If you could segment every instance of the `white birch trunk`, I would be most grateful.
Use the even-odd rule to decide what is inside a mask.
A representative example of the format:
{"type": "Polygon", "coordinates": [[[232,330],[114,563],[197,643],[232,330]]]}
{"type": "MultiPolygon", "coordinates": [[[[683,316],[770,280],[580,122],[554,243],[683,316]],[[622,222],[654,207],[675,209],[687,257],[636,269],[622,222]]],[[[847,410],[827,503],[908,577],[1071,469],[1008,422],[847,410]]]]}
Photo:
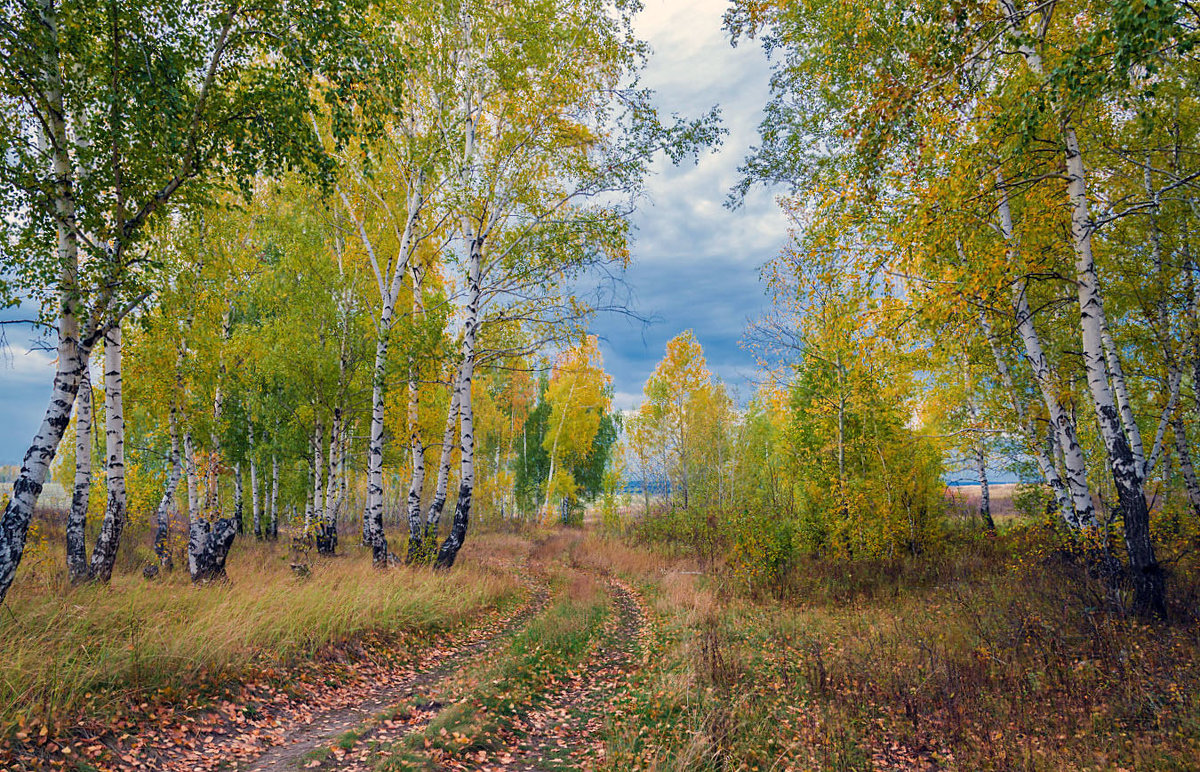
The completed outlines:
{"type": "Polygon", "coordinates": [[[407,188],[407,204],[405,225],[400,241],[400,252],[391,268],[391,276],[386,281],[372,243],[361,221],[354,214],[348,197],[339,190],[344,205],[354,218],[359,236],[374,268],[382,305],[377,326],[376,351],[374,367],[372,373],[372,406],[368,461],[367,499],[363,519],[363,541],[372,548],[374,563],[379,567],[387,564],[390,552],[383,529],[383,482],[384,408],[386,361],[395,305],[414,246],[414,234],[424,201],[425,172],[421,170],[407,188]]]}
{"type": "Polygon", "coordinates": [[[434,492],[427,515],[425,525],[425,539],[436,539],[441,516],[448,493],[448,485],[455,431],[458,425],[461,381],[461,368],[456,368],[454,385],[452,391],[442,441],[437,475],[434,492]]]}
{"type": "Polygon", "coordinates": [[[197,541],[202,538],[203,529],[199,511],[199,503],[197,477],[193,446],[190,429],[185,429],[183,439],[185,462],[185,471],[188,499],[188,526],[189,530],[188,561],[189,573],[192,577],[196,576],[198,571],[197,558],[198,550],[197,541]]]}
{"type": "Polygon", "coordinates": [[[465,540],[468,526],[473,494],[474,476],[474,448],[472,398],[471,391],[476,352],[475,347],[480,315],[483,236],[477,236],[470,241],[468,272],[468,298],[464,328],[462,353],[463,357],[457,391],[459,408],[461,463],[459,494],[450,531],[440,548],[435,564],[438,569],[449,569],[453,564],[465,540]]]}
{"type": "MultiPolygon", "coordinates": [[[[407,504],[407,517],[409,529],[409,544],[406,559],[409,563],[419,560],[424,546],[422,513],[421,507],[425,476],[424,446],[421,437],[419,419],[420,392],[418,379],[419,369],[414,357],[410,356],[408,364],[408,409],[407,418],[410,434],[411,476],[407,504]]],[[[418,324],[424,323],[423,284],[423,269],[417,260],[411,259],[409,265],[412,287],[413,314],[418,324]]]]}
{"type": "Polygon", "coordinates": [[[124,424],[122,390],[122,346],[120,325],[116,324],[105,333],[104,375],[105,387],[105,410],[107,507],[91,560],[91,571],[93,578],[103,582],[110,581],[125,523],[127,506],[124,455],[124,424]]]}
{"type": "Polygon", "coordinates": [[[1174,440],[1179,461],[1180,470],[1184,480],[1186,492],[1191,506],[1195,514],[1200,516],[1200,485],[1192,459],[1185,426],[1180,413],[1174,413],[1173,426],[1174,440]]]}
{"type": "Polygon", "coordinates": [[[244,528],[243,517],[244,513],[243,488],[243,478],[241,461],[235,463],[234,474],[234,517],[236,530],[239,534],[244,533],[244,528]]]}
{"type": "Polygon", "coordinates": [[[22,466],[0,524],[0,604],[5,599],[23,554],[29,525],[49,469],[68,424],[83,368],[87,367],[88,346],[80,340],[79,322],[80,304],[77,293],[78,243],[73,185],[74,171],[69,155],[60,67],[57,16],[53,0],[39,0],[37,7],[47,34],[47,45],[43,59],[46,130],[55,184],[53,195],[57,239],[56,256],[60,268],[59,287],[59,337],[57,362],[51,396],[38,431],[24,457],[22,466]]]}
{"type": "Polygon", "coordinates": [[[1076,279],[1080,312],[1082,352],[1086,373],[1120,504],[1126,544],[1135,591],[1134,604],[1140,614],[1162,617],[1166,614],[1165,575],[1157,561],[1149,527],[1149,513],[1142,480],[1143,465],[1138,463],[1127,432],[1123,426],[1108,378],[1110,374],[1119,392],[1125,389],[1124,379],[1119,372],[1109,373],[1104,360],[1105,316],[1091,242],[1093,226],[1086,191],[1086,174],[1075,130],[1068,123],[1063,130],[1071,216],[1071,234],[1076,256],[1076,279]]]}
{"type": "MultiPolygon", "coordinates": [[[[1009,395],[1015,413],[1027,436],[1027,444],[1033,454],[1041,475],[1051,489],[1058,507],[1059,513],[1071,523],[1074,518],[1069,515],[1073,512],[1073,503],[1056,465],[1056,460],[1052,448],[1048,449],[1036,429],[1017,390],[1006,359],[985,312],[981,316],[981,324],[990,346],[1001,381],[1009,395]]],[[[1054,425],[1050,423],[1049,430],[1052,433],[1056,431],[1054,425]]]]}
{"type": "Polygon", "coordinates": [[[1133,413],[1126,385],[1126,381],[1116,345],[1105,322],[1101,320],[1101,339],[1115,398],[1121,416],[1121,420],[1129,439],[1129,445],[1139,472],[1139,476],[1144,481],[1147,477],[1146,467],[1147,461],[1140,429],[1133,413]]]}
{"type": "Polygon", "coordinates": [[[252,422],[248,428],[248,449],[251,496],[252,526],[256,540],[262,540],[263,536],[262,521],[262,509],[255,451],[254,428],[252,422]]]}
{"type": "Polygon", "coordinates": [[[195,451],[191,438],[190,430],[184,430],[184,465],[187,493],[187,511],[189,523],[199,517],[198,475],[195,462],[195,451]]]}
{"type": "Polygon", "coordinates": [[[268,534],[268,538],[274,540],[278,538],[278,504],[279,472],[278,459],[276,455],[272,453],[272,480],[269,507],[268,534]]]}
{"type": "MultiPolygon", "coordinates": [[[[1105,315],[1091,241],[1094,226],[1086,191],[1086,172],[1078,139],[1068,114],[1064,115],[1062,127],[1068,198],[1071,211],[1071,240],[1075,255],[1075,269],[1080,318],[1082,353],[1088,386],[1097,415],[1120,505],[1125,538],[1135,591],[1134,605],[1141,615],[1165,616],[1165,575],[1157,561],[1149,528],[1149,514],[1141,475],[1145,469],[1134,454],[1133,428],[1124,425],[1114,392],[1124,393],[1127,385],[1120,370],[1112,372],[1105,354],[1105,315]]],[[[1005,15],[1022,56],[1032,71],[1041,78],[1045,78],[1040,57],[1022,35],[1023,18],[1011,0],[1000,0],[1000,10],[1005,15]]]]}
{"type": "MultiPolygon", "coordinates": [[[[312,476],[313,488],[313,494],[311,512],[312,521],[323,522],[325,506],[324,465],[322,448],[323,442],[323,427],[318,423],[315,428],[312,445],[313,449],[313,472],[312,476]]],[[[306,532],[311,533],[312,522],[310,521],[310,528],[306,528],[306,532]]]]}
{"type": "Polygon", "coordinates": [[[72,500],[65,533],[68,573],[71,583],[77,583],[88,580],[91,576],[86,547],[86,522],[92,479],[92,450],[93,418],[91,385],[88,367],[84,367],[81,374],[75,405],[76,425],[76,462],[72,500]]]}
{"type": "Polygon", "coordinates": [[[170,510],[182,472],[176,414],[176,408],[172,405],[169,420],[171,445],[168,474],[163,495],[156,511],[154,541],[154,549],[160,565],[165,570],[173,570],[173,561],[170,549],[170,510]]]}
{"type": "Polygon", "coordinates": [[[1054,438],[1062,455],[1065,485],[1071,497],[1072,507],[1064,513],[1070,525],[1077,529],[1094,529],[1097,524],[1084,455],[1077,437],[1075,420],[1060,400],[1052,374],[1039,337],[1033,324],[1032,316],[1023,286],[1015,289],[1014,307],[1018,331],[1024,345],[1027,360],[1030,364],[1054,431],[1054,438]]]}
{"type": "MultiPolygon", "coordinates": [[[[320,524],[317,531],[317,541],[318,551],[322,554],[335,554],[337,542],[337,512],[340,502],[338,497],[339,491],[338,468],[340,437],[341,432],[340,423],[341,409],[335,407],[329,439],[326,470],[324,470],[325,478],[323,506],[320,510],[320,524]]],[[[318,447],[323,440],[318,437],[318,447]]],[[[323,472],[317,472],[319,477],[323,472]]]]}
{"type": "MultiPolygon", "coordinates": [[[[1077,438],[1075,421],[1059,399],[1049,363],[1034,325],[1024,286],[1022,282],[1014,287],[1013,307],[1017,330],[1054,430],[1054,438],[1063,455],[1064,469],[1064,482],[1071,498],[1071,507],[1063,512],[1068,524],[1077,529],[1091,529],[1096,527],[1095,511],[1091,496],[1085,460],[1077,438]]],[[[1016,264],[1017,248],[1011,211],[1003,177],[998,173],[997,177],[1000,193],[998,209],[1002,234],[1005,240],[1010,264],[1016,264]]]]}
{"type": "MultiPolygon", "coordinates": [[[[382,326],[386,323],[381,321],[376,342],[376,350],[372,381],[372,408],[369,437],[367,473],[367,496],[363,519],[363,539],[365,544],[372,548],[374,561],[377,566],[386,565],[388,548],[383,529],[383,501],[384,405],[388,333],[382,326]]],[[[390,306],[385,304],[384,314],[390,326],[390,306]]]]}
{"type": "Polygon", "coordinates": [[[1161,415],[1149,455],[1145,458],[1142,478],[1144,482],[1149,480],[1156,470],[1162,457],[1165,446],[1165,435],[1172,421],[1180,395],[1182,379],[1182,372],[1173,361],[1169,368],[1168,385],[1168,398],[1161,415]]]}

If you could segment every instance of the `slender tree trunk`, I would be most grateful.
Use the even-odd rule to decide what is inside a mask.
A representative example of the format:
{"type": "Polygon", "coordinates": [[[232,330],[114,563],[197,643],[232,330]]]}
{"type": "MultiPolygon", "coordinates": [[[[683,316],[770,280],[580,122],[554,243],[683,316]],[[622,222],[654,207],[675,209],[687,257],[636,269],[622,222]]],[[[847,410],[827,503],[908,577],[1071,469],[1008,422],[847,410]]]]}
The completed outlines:
{"type": "Polygon", "coordinates": [[[387,565],[390,555],[390,550],[383,528],[383,484],[384,400],[388,340],[393,322],[394,306],[415,245],[415,231],[424,202],[425,171],[421,170],[408,187],[405,225],[400,240],[400,252],[388,278],[381,269],[372,243],[361,221],[354,214],[348,198],[338,189],[346,209],[354,218],[358,233],[373,267],[383,305],[377,325],[376,354],[372,378],[372,409],[367,471],[367,499],[363,517],[363,541],[372,548],[374,564],[379,567],[387,565]]]}
{"type": "MultiPolygon", "coordinates": [[[[1104,343],[1106,320],[1091,242],[1094,227],[1086,190],[1086,172],[1076,132],[1068,117],[1064,117],[1062,127],[1067,184],[1067,196],[1071,210],[1071,240],[1075,255],[1075,269],[1080,318],[1082,353],[1088,385],[1096,412],[1120,506],[1135,595],[1134,606],[1139,615],[1161,617],[1166,613],[1166,577],[1157,561],[1149,526],[1149,514],[1141,475],[1144,470],[1135,454],[1141,438],[1131,439],[1133,430],[1124,425],[1114,392],[1125,393],[1126,383],[1118,367],[1115,372],[1107,360],[1104,343]]],[[[1033,73],[1045,80],[1041,57],[1027,42],[1022,30],[1023,18],[1011,0],[999,0],[999,5],[1010,26],[1019,51],[1033,73]]]]}
{"type": "Polygon", "coordinates": [[[249,465],[251,489],[251,504],[253,529],[256,540],[262,540],[263,536],[262,521],[262,510],[256,460],[253,423],[248,427],[248,443],[249,465]]]}
{"type": "Polygon", "coordinates": [[[1129,439],[1129,444],[1139,476],[1144,480],[1147,461],[1140,429],[1133,414],[1123,369],[1115,343],[1105,322],[1101,320],[1100,331],[1103,350],[1115,398],[1123,426],[1129,439]]]}
{"type": "Polygon", "coordinates": [[[173,569],[173,561],[170,548],[170,508],[182,473],[176,417],[176,408],[172,406],[169,419],[171,446],[168,474],[163,495],[156,512],[154,539],[154,550],[162,569],[169,571],[173,569]]]}
{"type": "MultiPolygon", "coordinates": [[[[1097,526],[1084,457],[1077,438],[1075,421],[1063,405],[1039,337],[1033,323],[1032,313],[1027,300],[1025,282],[1014,286],[1013,308],[1017,330],[1054,429],[1056,440],[1063,453],[1066,489],[1070,492],[1072,507],[1063,513],[1069,525],[1076,529],[1093,529],[1097,526]]],[[[1017,247],[1008,196],[1003,177],[998,173],[997,177],[1000,191],[999,212],[1002,233],[1005,240],[1010,263],[1016,263],[1017,247]]]]}
{"type": "Polygon", "coordinates": [[[1074,518],[1067,522],[1077,529],[1093,530],[1097,525],[1084,456],[1077,437],[1075,419],[1062,403],[1039,337],[1033,324],[1032,316],[1023,288],[1017,288],[1014,302],[1018,331],[1024,344],[1027,359],[1032,367],[1035,379],[1046,406],[1063,461],[1066,487],[1071,497],[1071,508],[1063,513],[1074,518]]]}
{"type": "MultiPolygon", "coordinates": [[[[984,312],[981,316],[981,326],[989,343],[1002,384],[1009,395],[1015,413],[1021,426],[1025,429],[1028,445],[1032,452],[1043,478],[1053,493],[1058,510],[1069,523],[1073,521],[1073,503],[1056,465],[1053,449],[1047,448],[1045,440],[1040,436],[1016,388],[1007,362],[987,315],[984,312]]],[[[1049,432],[1053,433],[1055,429],[1054,424],[1049,424],[1049,432]]]]}
{"type": "MultiPolygon", "coordinates": [[[[1142,476],[1144,484],[1149,481],[1156,469],[1164,451],[1166,433],[1176,413],[1176,408],[1180,395],[1182,379],[1182,372],[1175,361],[1173,353],[1168,350],[1167,355],[1169,357],[1168,398],[1161,414],[1150,453],[1144,460],[1144,468],[1142,476]]],[[[1163,479],[1169,479],[1169,475],[1165,475],[1163,479]]]]}
{"type": "Polygon", "coordinates": [[[234,478],[235,485],[234,492],[234,516],[236,533],[240,535],[245,532],[243,518],[244,512],[243,491],[243,479],[241,461],[235,463],[234,478]]]}
{"type": "MultiPolygon", "coordinates": [[[[416,358],[410,355],[408,363],[408,423],[410,432],[411,476],[407,504],[407,517],[409,529],[409,543],[406,559],[410,564],[419,559],[424,545],[421,500],[425,476],[424,448],[420,431],[419,416],[420,393],[418,380],[419,370],[416,358]]],[[[412,284],[413,315],[419,324],[425,321],[423,298],[423,280],[424,270],[418,260],[410,259],[409,268],[412,284]]]]}
{"type": "Polygon", "coordinates": [[[269,506],[268,538],[272,540],[277,540],[278,536],[278,510],[277,506],[278,502],[279,476],[278,457],[272,453],[272,481],[269,506]]]}
{"type": "MultiPolygon", "coordinates": [[[[323,428],[319,422],[315,428],[312,444],[313,450],[312,490],[313,494],[311,512],[312,522],[323,523],[325,505],[324,464],[322,447],[323,443],[323,428]]],[[[311,521],[306,531],[312,532],[314,527],[311,521]]]]}
{"type": "Polygon", "coordinates": [[[374,564],[379,567],[386,566],[389,549],[383,529],[383,494],[384,397],[388,335],[385,325],[390,325],[391,307],[386,305],[383,314],[387,321],[381,321],[376,344],[376,352],[372,380],[372,409],[369,440],[367,472],[367,499],[363,517],[363,540],[372,550],[374,564]]]}
{"type": "Polygon", "coordinates": [[[92,448],[93,418],[91,385],[88,366],[82,369],[75,405],[76,419],[76,463],[72,501],[66,527],[66,553],[69,579],[74,584],[91,579],[90,565],[87,558],[86,537],[86,521],[92,478],[92,448]]]}
{"type": "MultiPolygon", "coordinates": [[[[1153,263],[1163,291],[1156,304],[1155,322],[1162,340],[1168,371],[1169,396],[1159,421],[1150,453],[1144,460],[1144,468],[1141,475],[1144,483],[1149,481],[1164,449],[1165,434],[1176,414],[1176,408],[1180,395],[1183,371],[1171,341],[1171,327],[1167,304],[1171,281],[1165,270],[1158,215],[1159,204],[1157,195],[1153,188],[1151,157],[1147,154],[1144,175],[1144,186],[1148,198],[1154,202],[1150,217],[1152,254],[1153,263]]],[[[1185,306],[1185,319],[1191,319],[1194,310],[1190,287],[1186,287],[1185,306]]],[[[1190,261],[1185,249],[1184,256],[1184,270],[1190,274],[1190,261]]],[[[1106,346],[1113,346],[1110,338],[1106,338],[1106,346]]],[[[1164,481],[1169,483],[1170,473],[1164,475],[1164,481]]]]}
{"type": "Polygon", "coordinates": [[[410,361],[409,370],[409,396],[410,449],[412,464],[412,471],[407,503],[407,517],[409,529],[409,544],[406,559],[410,564],[418,559],[423,549],[423,530],[421,499],[425,475],[424,449],[419,430],[419,412],[418,408],[419,392],[414,364],[410,361]]]}
{"type": "Polygon", "coordinates": [[[1109,372],[1104,357],[1105,314],[1091,244],[1093,226],[1086,194],[1085,171],[1075,131],[1068,123],[1063,132],[1066,147],[1065,156],[1068,179],[1068,195],[1072,206],[1071,233],[1076,255],[1076,279],[1080,310],[1082,351],[1088,384],[1097,413],[1120,506],[1135,593],[1134,608],[1144,616],[1164,617],[1166,613],[1166,577],[1157,561],[1149,524],[1149,513],[1141,476],[1143,470],[1122,424],[1109,379],[1110,374],[1119,391],[1124,391],[1125,383],[1119,372],[1109,372]]]}
{"type": "Polygon", "coordinates": [[[190,430],[184,430],[184,466],[186,479],[188,515],[189,524],[199,516],[198,475],[195,460],[195,450],[192,442],[190,430]]]}
{"type": "Polygon", "coordinates": [[[105,422],[107,467],[106,472],[108,496],[106,511],[91,560],[91,572],[94,579],[104,582],[109,582],[114,567],[126,518],[126,495],[124,453],[124,422],[122,398],[121,326],[117,323],[105,334],[105,422]]]}
{"type": "Polygon", "coordinates": [[[1181,414],[1174,413],[1173,424],[1174,441],[1179,461],[1180,470],[1183,477],[1188,498],[1194,513],[1200,517],[1200,486],[1192,459],[1185,426],[1181,414]]]}
{"type": "Polygon", "coordinates": [[[476,352],[475,348],[477,331],[480,315],[483,236],[477,236],[470,241],[468,276],[469,291],[463,337],[463,360],[458,388],[460,429],[461,465],[459,494],[450,532],[442,544],[434,566],[442,570],[451,568],[464,542],[468,527],[473,494],[474,474],[474,447],[472,401],[471,391],[476,352]]]}
{"type": "Polygon", "coordinates": [[[977,444],[975,448],[977,471],[980,488],[980,497],[979,512],[986,529],[990,532],[995,532],[995,524],[991,515],[989,482],[987,474],[987,464],[985,450],[983,444],[977,444]]]}
{"type": "Polygon", "coordinates": [[[449,475],[453,450],[454,434],[458,424],[460,409],[461,367],[455,369],[455,382],[453,387],[443,434],[438,470],[434,493],[427,515],[425,525],[425,540],[436,539],[442,513],[447,496],[449,475]]]}
{"type": "Polygon", "coordinates": [[[336,553],[337,541],[338,478],[337,476],[340,438],[340,408],[335,408],[329,440],[325,488],[324,493],[324,507],[320,510],[321,522],[318,530],[317,547],[320,554],[332,555],[336,553]]]}
{"type": "Polygon", "coordinates": [[[39,0],[38,8],[49,39],[43,59],[46,129],[55,183],[53,194],[57,240],[56,256],[60,267],[59,288],[59,338],[57,363],[51,397],[40,427],[24,457],[22,466],[0,524],[0,604],[5,599],[22,557],[29,525],[49,469],[69,420],[82,372],[87,365],[89,349],[80,339],[79,323],[80,303],[77,292],[78,245],[73,185],[74,171],[69,155],[59,58],[58,21],[53,0],[39,0]]]}

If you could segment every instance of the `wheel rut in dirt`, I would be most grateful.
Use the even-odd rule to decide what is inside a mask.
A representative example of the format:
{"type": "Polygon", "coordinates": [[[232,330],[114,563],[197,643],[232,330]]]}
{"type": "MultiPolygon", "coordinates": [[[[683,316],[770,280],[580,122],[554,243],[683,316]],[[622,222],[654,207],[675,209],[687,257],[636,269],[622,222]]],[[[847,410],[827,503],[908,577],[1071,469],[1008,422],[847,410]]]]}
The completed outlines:
{"type": "MultiPolygon", "coordinates": [[[[253,721],[225,734],[214,734],[169,755],[159,755],[148,767],[165,772],[207,770],[237,770],[245,772],[279,772],[298,769],[306,757],[332,745],[346,733],[358,730],[360,739],[373,734],[382,726],[397,726],[404,722],[385,715],[389,708],[402,707],[418,692],[441,680],[462,663],[480,656],[525,625],[545,608],[549,597],[548,587],[541,581],[534,584],[530,599],[509,615],[470,630],[460,637],[422,652],[415,661],[401,670],[383,674],[373,684],[357,684],[337,696],[332,707],[298,704],[282,706],[273,722],[253,721]]],[[[434,706],[410,706],[413,720],[434,706]]]]}
{"type": "Polygon", "coordinates": [[[607,583],[616,612],[606,626],[595,650],[582,670],[543,706],[514,723],[509,741],[513,744],[512,761],[503,765],[503,769],[527,772],[564,769],[589,769],[604,757],[604,747],[601,735],[606,718],[630,676],[638,666],[637,654],[647,649],[644,639],[648,633],[647,616],[642,598],[631,586],[615,578],[608,578],[607,583]]]}

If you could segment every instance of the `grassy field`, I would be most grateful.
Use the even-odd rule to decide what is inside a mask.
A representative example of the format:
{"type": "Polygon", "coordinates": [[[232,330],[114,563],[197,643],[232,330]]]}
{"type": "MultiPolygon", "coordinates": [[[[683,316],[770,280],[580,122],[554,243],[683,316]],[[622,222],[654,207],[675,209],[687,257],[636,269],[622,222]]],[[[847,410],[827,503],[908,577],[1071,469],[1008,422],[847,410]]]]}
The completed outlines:
{"type": "Polygon", "coordinates": [[[528,596],[531,576],[549,593],[534,615],[372,725],[385,731],[349,732],[312,759],[331,768],[351,756],[379,769],[469,769],[527,763],[548,769],[666,770],[899,769],[1194,769],[1200,750],[1200,635],[1195,616],[1199,570],[1191,553],[1173,562],[1173,621],[1153,628],[1112,611],[1103,588],[1034,529],[1017,529],[994,538],[962,533],[939,555],[888,562],[796,565],[783,590],[752,592],[723,569],[596,532],[552,529],[513,534],[476,534],[449,576],[404,569],[379,573],[357,554],[321,562],[308,580],[291,576],[282,550],[260,545],[234,554],[229,585],[193,588],[180,576],[153,583],[125,574],[109,588],[85,587],[60,595],[19,586],[0,632],[3,729],[8,742],[31,742],[45,726],[50,739],[129,711],[195,710],[224,686],[272,667],[283,680],[310,661],[333,657],[348,640],[411,651],[448,629],[475,624],[528,596]],[[638,628],[621,626],[620,586],[638,596],[638,628]]]}
{"type": "Polygon", "coordinates": [[[64,586],[60,578],[29,576],[15,584],[6,604],[9,612],[0,617],[0,735],[61,733],[77,722],[103,719],[150,700],[189,704],[251,674],[335,654],[330,647],[370,635],[382,646],[392,646],[402,639],[410,647],[512,602],[525,593],[512,566],[524,545],[499,538],[473,544],[476,556],[450,577],[419,570],[375,571],[364,552],[316,562],[309,577],[296,576],[289,568],[289,551],[279,544],[242,542],[229,557],[229,581],[195,588],[183,569],[150,582],[137,573],[116,574],[111,585],[64,586]]]}

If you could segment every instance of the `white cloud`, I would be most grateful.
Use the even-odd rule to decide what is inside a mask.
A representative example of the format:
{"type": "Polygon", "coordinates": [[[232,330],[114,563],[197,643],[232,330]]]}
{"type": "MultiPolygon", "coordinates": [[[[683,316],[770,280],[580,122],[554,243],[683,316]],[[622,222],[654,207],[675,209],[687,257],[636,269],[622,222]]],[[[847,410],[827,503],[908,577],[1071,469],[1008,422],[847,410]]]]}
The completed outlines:
{"type": "Polygon", "coordinates": [[[617,391],[613,394],[613,408],[618,411],[625,413],[635,410],[643,400],[643,394],[617,391]]]}
{"type": "Polygon", "coordinates": [[[51,353],[39,350],[26,350],[9,347],[7,351],[0,352],[0,380],[12,384],[35,384],[44,383],[49,387],[55,373],[55,356],[51,353]]]}

